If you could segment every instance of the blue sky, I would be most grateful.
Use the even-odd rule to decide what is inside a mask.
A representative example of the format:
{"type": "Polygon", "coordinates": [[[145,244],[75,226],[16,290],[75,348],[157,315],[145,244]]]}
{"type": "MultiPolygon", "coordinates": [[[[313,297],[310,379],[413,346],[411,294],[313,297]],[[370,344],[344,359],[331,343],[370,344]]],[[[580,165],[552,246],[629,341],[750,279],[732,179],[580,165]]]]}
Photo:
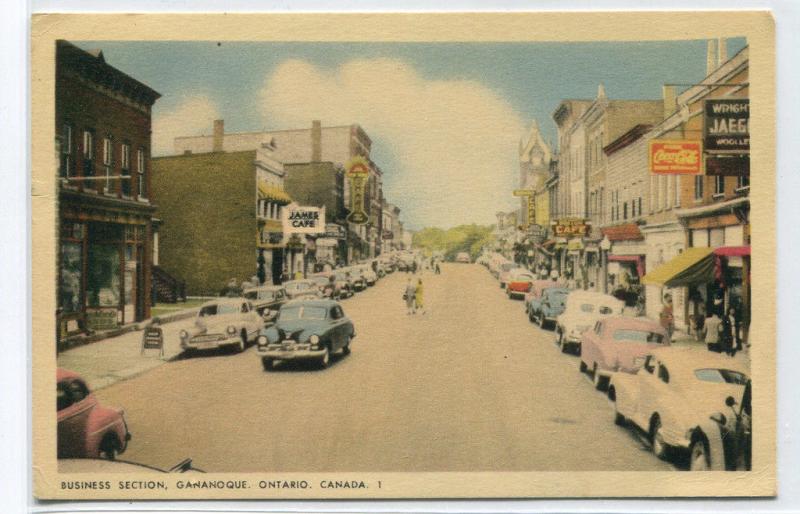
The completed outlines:
{"type": "MultiPolygon", "coordinates": [[[[373,140],[373,159],[385,170],[385,195],[406,210],[406,218],[413,225],[450,225],[463,221],[490,222],[495,209],[515,204],[503,191],[519,173],[513,152],[521,135],[535,118],[548,139],[556,140],[551,114],[563,98],[593,98],[601,81],[611,99],[659,99],[664,83],[697,83],[705,76],[706,40],[674,42],[544,43],[276,43],[187,42],[76,42],[85,49],[102,48],[107,62],[156,89],[163,95],[154,108],[154,120],[175,110],[189,99],[201,98],[213,107],[212,112],[224,118],[227,131],[309,127],[313,118],[345,120],[361,123],[373,140]],[[512,144],[482,149],[482,153],[502,152],[504,157],[495,163],[485,162],[483,155],[442,159],[443,175],[461,177],[454,167],[488,166],[501,178],[483,194],[494,198],[495,208],[489,201],[480,202],[480,213],[463,211],[448,218],[435,214],[441,210],[423,206],[433,201],[431,189],[442,185],[435,182],[416,188],[406,184],[412,176],[424,182],[425,174],[418,161],[435,159],[432,148],[413,159],[409,154],[429,140],[443,152],[454,151],[463,156],[475,143],[450,149],[459,132],[493,142],[497,134],[473,134],[473,127],[491,115],[470,109],[484,95],[493,113],[501,112],[515,122],[486,121],[486,130],[515,132],[501,135],[512,144]],[[406,132],[425,130],[426,125],[401,126],[403,116],[386,108],[382,118],[372,112],[382,111],[381,99],[394,84],[405,80],[406,90],[391,93],[425,96],[418,107],[432,120],[438,119],[434,111],[439,104],[457,118],[456,132],[440,142],[445,130],[431,121],[432,137],[399,145],[406,132]],[[320,116],[307,109],[309,97],[291,96],[304,88],[333,96],[340,105],[334,110],[319,106],[320,116]],[[446,94],[448,85],[463,85],[468,104],[451,103],[446,94]],[[381,86],[369,72],[374,68],[389,74],[402,68],[402,77],[381,86]],[[346,71],[350,69],[375,87],[365,93],[346,71]],[[338,98],[333,83],[359,92],[338,98]],[[286,101],[281,106],[270,102],[276,97],[286,101]],[[373,62],[387,64],[387,68],[369,65],[373,62]],[[348,107],[346,99],[360,98],[348,107]],[[363,66],[346,68],[353,61],[363,66]],[[465,121],[468,116],[476,120],[473,125],[465,121]],[[435,95],[444,89],[443,98],[435,95]],[[323,84],[308,85],[313,80],[323,84]]],[[[729,57],[744,47],[745,39],[728,40],[729,57]]],[[[204,128],[188,126],[184,129],[193,133],[204,128]]]]}

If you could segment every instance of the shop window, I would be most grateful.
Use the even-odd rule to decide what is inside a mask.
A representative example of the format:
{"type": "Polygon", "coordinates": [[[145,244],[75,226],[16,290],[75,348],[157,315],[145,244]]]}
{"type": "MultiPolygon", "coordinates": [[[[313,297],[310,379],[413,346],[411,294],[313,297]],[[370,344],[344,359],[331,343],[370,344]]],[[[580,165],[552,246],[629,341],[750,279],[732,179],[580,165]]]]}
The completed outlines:
{"type": "Polygon", "coordinates": [[[89,248],[88,258],[87,293],[87,302],[90,307],[119,307],[121,298],[120,255],[119,245],[114,244],[106,244],[92,243],[89,248]]]}
{"type": "Polygon", "coordinates": [[[73,172],[72,167],[73,163],[72,148],[73,144],[72,135],[72,126],[66,122],[62,127],[60,147],[60,176],[64,178],[68,178],[72,176],[73,172]]]}
{"type": "Polygon", "coordinates": [[[736,187],[737,191],[742,190],[749,188],[749,175],[741,175],[737,176],[737,183],[736,187]]]}
{"type": "Polygon", "coordinates": [[[103,138],[103,149],[102,160],[105,179],[104,188],[104,192],[108,193],[112,190],[111,183],[112,172],[113,162],[112,164],[113,156],[113,143],[110,137],[103,138]]]}
{"type": "Polygon", "coordinates": [[[83,135],[83,145],[82,149],[83,155],[83,175],[87,177],[91,177],[95,175],[94,168],[94,133],[90,130],[84,130],[83,135]]]}
{"type": "Polygon", "coordinates": [[[702,201],[704,192],[704,182],[705,178],[702,174],[694,177],[694,201],[702,201]]]}
{"type": "Polygon", "coordinates": [[[720,196],[724,195],[725,190],[724,192],[725,177],[723,176],[715,176],[715,183],[714,196],[720,196]]]}
{"type": "Polygon", "coordinates": [[[63,241],[61,247],[61,257],[59,295],[59,306],[64,314],[80,312],[82,304],[81,294],[82,268],[82,243],[73,241],[63,241]]]}
{"type": "Polygon", "coordinates": [[[131,197],[131,184],[132,180],[130,177],[130,145],[126,143],[121,145],[121,175],[123,176],[121,179],[121,189],[124,196],[131,197]]]}
{"type": "Polygon", "coordinates": [[[624,202],[623,205],[623,219],[626,220],[628,219],[628,202],[624,202]]]}
{"type": "Polygon", "coordinates": [[[145,154],[144,149],[138,149],[137,152],[137,162],[138,190],[138,197],[143,199],[148,197],[147,186],[145,176],[145,154]]]}
{"type": "Polygon", "coordinates": [[[637,211],[639,216],[643,215],[642,214],[642,198],[640,195],[637,200],[638,204],[638,208],[637,211]]]}

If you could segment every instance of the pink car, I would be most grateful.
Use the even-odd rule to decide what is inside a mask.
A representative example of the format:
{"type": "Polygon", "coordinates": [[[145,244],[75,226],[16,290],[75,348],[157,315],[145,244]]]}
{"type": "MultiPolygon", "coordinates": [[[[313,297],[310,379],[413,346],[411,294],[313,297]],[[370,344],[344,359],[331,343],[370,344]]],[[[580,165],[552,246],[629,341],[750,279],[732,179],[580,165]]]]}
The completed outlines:
{"type": "Polygon", "coordinates": [[[58,458],[102,458],[114,459],[117,454],[124,452],[131,437],[126,424],[123,410],[101,406],[84,381],[76,372],[58,368],[57,373],[57,420],[58,458]]]}
{"type": "Polygon", "coordinates": [[[658,322],[645,318],[638,318],[623,316],[614,316],[597,321],[593,329],[587,330],[582,336],[581,345],[580,368],[582,372],[590,372],[596,388],[602,390],[607,387],[611,374],[615,372],[634,373],[640,368],[646,356],[654,349],[671,345],[668,334],[658,322]]]}

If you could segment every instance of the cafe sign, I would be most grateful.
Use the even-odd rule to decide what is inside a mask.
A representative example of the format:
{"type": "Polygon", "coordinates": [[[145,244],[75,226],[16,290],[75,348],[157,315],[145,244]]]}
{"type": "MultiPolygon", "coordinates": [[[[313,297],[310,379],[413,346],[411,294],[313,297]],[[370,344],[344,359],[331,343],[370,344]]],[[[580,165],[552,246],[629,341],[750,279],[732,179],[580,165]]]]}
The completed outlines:
{"type": "Polygon", "coordinates": [[[325,207],[320,207],[300,206],[292,204],[283,209],[283,221],[282,219],[283,231],[286,234],[319,234],[325,232],[325,207]]]}
{"type": "Polygon", "coordinates": [[[705,101],[703,135],[704,133],[704,145],[706,153],[721,153],[748,154],[750,149],[749,130],[749,99],[710,99],[705,101]]]}
{"type": "Polygon", "coordinates": [[[555,237],[582,237],[587,234],[589,226],[585,220],[577,218],[567,218],[563,219],[558,219],[553,228],[553,233],[555,237]]]}
{"type": "Polygon", "coordinates": [[[697,175],[703,172],[702,145],[699,141],[683,140],[650,140],[649,145],[649,169],[652,174],[660,175],[687,174],[697,175]]]}

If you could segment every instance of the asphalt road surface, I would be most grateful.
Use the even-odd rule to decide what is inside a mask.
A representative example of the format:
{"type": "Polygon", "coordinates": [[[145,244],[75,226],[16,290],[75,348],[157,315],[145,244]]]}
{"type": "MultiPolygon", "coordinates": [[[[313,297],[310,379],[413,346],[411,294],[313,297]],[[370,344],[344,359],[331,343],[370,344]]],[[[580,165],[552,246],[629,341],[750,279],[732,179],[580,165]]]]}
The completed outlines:
{"type": "Polygon", "coordinates": [[[578,358],[560,353],[551,331],[543,331],[527,321],[521,301],[509,300],[485,268],[477,265],[445,264],[441,275],[424,272],[426,314],[407,315],[401,293],[410,274],[395,272],[364,292],[341,303],[357,328],[351,355],[339,358],[326,370],[294,365],[265,374],[253,347],[240,355],[221,353],[178,360],[97,392],[102,402],[124,408],[133,438],[124,459],[166,468],[189,456],[200,469],[217,472],[326,471],[494,471],[670,470],[675,467],[656,458],[633,429],[614,426],[611,406],[578,369],[578,358]]]}

